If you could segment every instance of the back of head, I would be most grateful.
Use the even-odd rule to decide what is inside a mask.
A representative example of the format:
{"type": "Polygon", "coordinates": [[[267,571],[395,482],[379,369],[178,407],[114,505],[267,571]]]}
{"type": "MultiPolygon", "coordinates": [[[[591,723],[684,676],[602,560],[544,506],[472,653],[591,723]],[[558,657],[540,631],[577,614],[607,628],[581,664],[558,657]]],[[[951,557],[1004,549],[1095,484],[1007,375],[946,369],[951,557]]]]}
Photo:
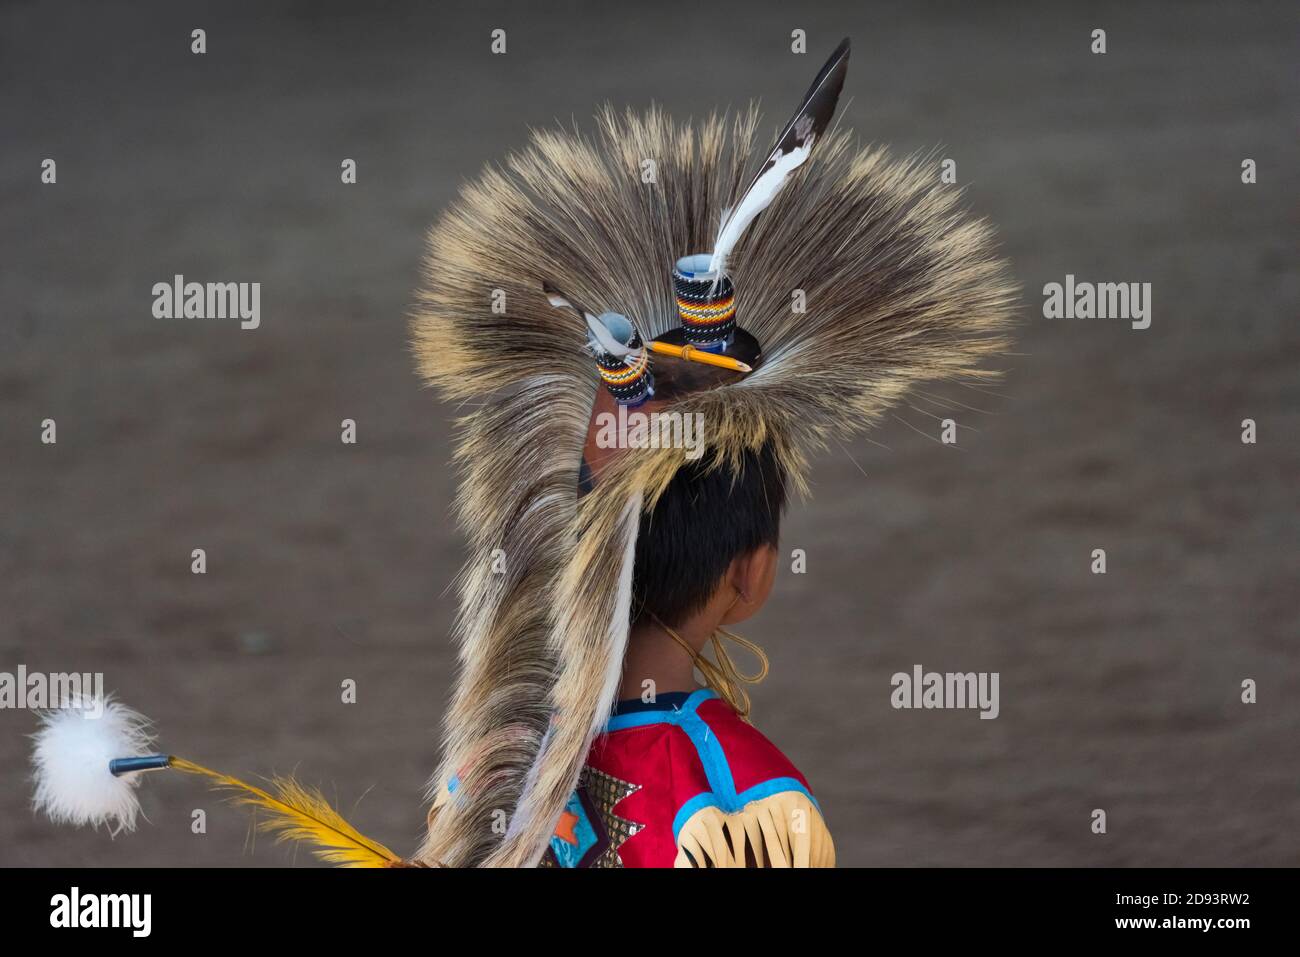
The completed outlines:
{"type": "Polygon", "coordinates": [[[734,559],[765,545],[776,546],[786,497],[786,476],[770,443],[741,454],[737,469],[724,465],[708,466],[705,457],[680,469],[650,511],[642,515],[637,541],[633,577],[632,621],[650,613],[674,627],[707,604],[734,559]]]}

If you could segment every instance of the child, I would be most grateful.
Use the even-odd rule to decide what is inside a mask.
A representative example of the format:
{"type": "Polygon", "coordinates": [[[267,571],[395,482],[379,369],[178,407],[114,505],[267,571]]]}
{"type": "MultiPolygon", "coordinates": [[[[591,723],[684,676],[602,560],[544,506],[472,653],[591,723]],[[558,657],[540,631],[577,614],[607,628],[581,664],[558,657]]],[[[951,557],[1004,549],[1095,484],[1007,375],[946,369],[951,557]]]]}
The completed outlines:
{"type": "Polygon", "coordinates": [[[444,723],[443,761],[433,780],[434,808],[418,861],[456,866],[813,866],[834,864],[834,850],[819,807],[799,770],[747,722],[747,699],[722,644],[726,626],[755,615],[772,589],[779,518],[787,491],[807,492],[810,457],[874,423],[917,382],[987,376],[980,361],[1003,351],[1014,293],[984,225],[966,218],[934,169],[857,147],[829,127],[848,64],[847,40],[831,57],[751,179],[756,114],[678,126],[659,112],[602,116],[598,138],[548,132],[467,187],[432,233],[414,328],[419,367],[448,400],[467,410],[457,456],[466,469],[458,506],[471,553],[461,585],[461,669],[444,723]],[[655,420],[701,422],[702,442],[684,449],[655,420]]]}
{"type": "Polygon", "coordinates": [[[634,567],[633,616],[618,703],[604,730],[593,743],[577,789],[566,806],[542,862],[546,866],[754,867],[834,866],[834,845],[804,777],[776,747],[748,723],[749,701],[739,683],[761,679],[767,663],[753,680],[737,674],[721,642],[725,626],[747,620],[765,604],[775,579],[780,516],[785,502],[785,476],[770,446],[743,455],[738,469],[686,466],[678,472],[640,523],[634,567]],[[709,682],[701,689],[692,676],[697,667],[709,682]],[[716,663],[701,653],[712,642],[716,663]]]}

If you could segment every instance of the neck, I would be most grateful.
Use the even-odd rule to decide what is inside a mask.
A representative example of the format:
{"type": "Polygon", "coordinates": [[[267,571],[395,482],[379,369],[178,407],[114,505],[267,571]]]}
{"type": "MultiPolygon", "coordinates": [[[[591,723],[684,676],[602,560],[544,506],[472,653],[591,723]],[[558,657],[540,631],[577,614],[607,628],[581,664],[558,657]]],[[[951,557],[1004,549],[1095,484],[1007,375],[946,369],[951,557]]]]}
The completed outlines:
{"type": "MultiPolygon", "coordinates": [[[[696,691],[700,686],[694,677],[693,658],[651,616],[645,615],[630,630],[619,700],[640,699],[652,690],[655,694],[696,691]]],[[[702,613],[673,628],[682,639],[698,653],[719,624],[708,613],[702,613]]]]}

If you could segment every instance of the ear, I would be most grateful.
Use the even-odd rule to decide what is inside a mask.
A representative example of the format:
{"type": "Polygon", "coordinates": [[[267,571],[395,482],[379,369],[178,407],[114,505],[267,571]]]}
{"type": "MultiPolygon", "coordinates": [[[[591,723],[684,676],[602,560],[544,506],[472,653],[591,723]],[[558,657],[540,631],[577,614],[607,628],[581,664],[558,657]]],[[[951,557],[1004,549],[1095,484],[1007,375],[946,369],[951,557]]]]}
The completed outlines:
{"type": "Polygon", "coordinates": [[[747,620],[764,605],[770,594],[775,575],[778,552],[773,545],[764,545],[733,559],[726,576],[726,581],[735,594],[735,602],[724,615],[721,624],[731,624],[747,620]]]}

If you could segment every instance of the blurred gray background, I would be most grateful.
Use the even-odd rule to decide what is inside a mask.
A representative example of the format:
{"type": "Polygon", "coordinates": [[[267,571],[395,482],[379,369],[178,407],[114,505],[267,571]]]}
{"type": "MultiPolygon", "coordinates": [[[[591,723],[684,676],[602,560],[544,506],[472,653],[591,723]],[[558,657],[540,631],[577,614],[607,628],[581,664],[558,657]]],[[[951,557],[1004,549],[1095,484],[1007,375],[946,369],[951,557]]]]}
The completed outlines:
{"type": "MultiPolygon", "coordinates": [[[[855,43],[840,120],[865,140],[952,157],[974,211],[993,220],[1025,294],[1019,344],[995,397],[942,387],[931,394],[969,403],[958,448],[941,446],[923,401],[817,464],[815,498],[790,509],[783,546],[808,550],[807,575],[781,574],[772,603],[746,632],[772,655],[773,677],[755,694],[756,723],[802,768],[822,801],[844,865],[1293,865],[1299,853],[1300,662],[1297,658],[1297,257],[1296,18],[1288,4],[1045,5],[927,4],[321,4],[169,4],[5,4],[0,10],[0,191],[0,671],[105,671],[108,687],[156,720],[166,749],[238,775],[293,771],[333,796],[362,830],[405,853],[417,846],[452,669],[453,575],[466,554],[448,511],[454,491],[448,408],[418,384],[405,325],[425,232],[464,181],[524,142],[530,127],[589,121],[598,104],[662,105],[681,117],[761,99],[773,135],[841,35],[855,43]],[[891,709],[889,676],[913,666],[1001,673],[1001,716],[891,709]],[[1041,287],[1069,272],[1083,280],[1152,282],[1154,322],[1145,332],[1115,320],[1044,320],[1041,287]],[[261,281],[263,325],[153,319],[151,286],[178,273],[199,281],[261,281]],[[489,32],[507,29],[508,54],[489,55],[489,32]],[[42,158],[57,159],[58,185],[39,183],[42,158]],[[208,575],[189,573],[192,548],[207,549],[208,575]],[[358,445],[339,443],[341,419],[358,421],[358,445]],[[1258,680],[1259,704],[1239,703],[1242,679],[1258,680]],[[207,55],[189,53],[192,28],[207,29],[207,55]],[[808,31],[808,55],[789,53],[792,29],[808,31]],[[358,160],[358,184],[339,183],[343,158],[358,160]],[[1108,550],[1108,575],[1089,573],[1095,547],[1108,550]],[[1108,834],[1090,833],[1091,809],[1108,811],[1108,834]],[[58,445],[38,441],[45,417],[57,419],[58,445]],[[1244,157],[1258,161],[1258,185],[1240,183],[1244,157]],[[1108,54],[1089,53],[1095,27],[1108,31],[1108,54]],[[1258,421],[1258,445],[1240,443],[1245,417],[1258,421]],[[343,679],[358,681],[358,703],[339,703],[343,679]]],[[[30,813],[26,761],[31,712],[0,710],[0,865],[280,865],[309,858],[250,835],[248,820],[188,778],[155,776],[143,791],[147,822],[131,837],[58,829],[30,813]],[[193,808],[208,809],[208,834],[189,832],[193,808]]]]}

